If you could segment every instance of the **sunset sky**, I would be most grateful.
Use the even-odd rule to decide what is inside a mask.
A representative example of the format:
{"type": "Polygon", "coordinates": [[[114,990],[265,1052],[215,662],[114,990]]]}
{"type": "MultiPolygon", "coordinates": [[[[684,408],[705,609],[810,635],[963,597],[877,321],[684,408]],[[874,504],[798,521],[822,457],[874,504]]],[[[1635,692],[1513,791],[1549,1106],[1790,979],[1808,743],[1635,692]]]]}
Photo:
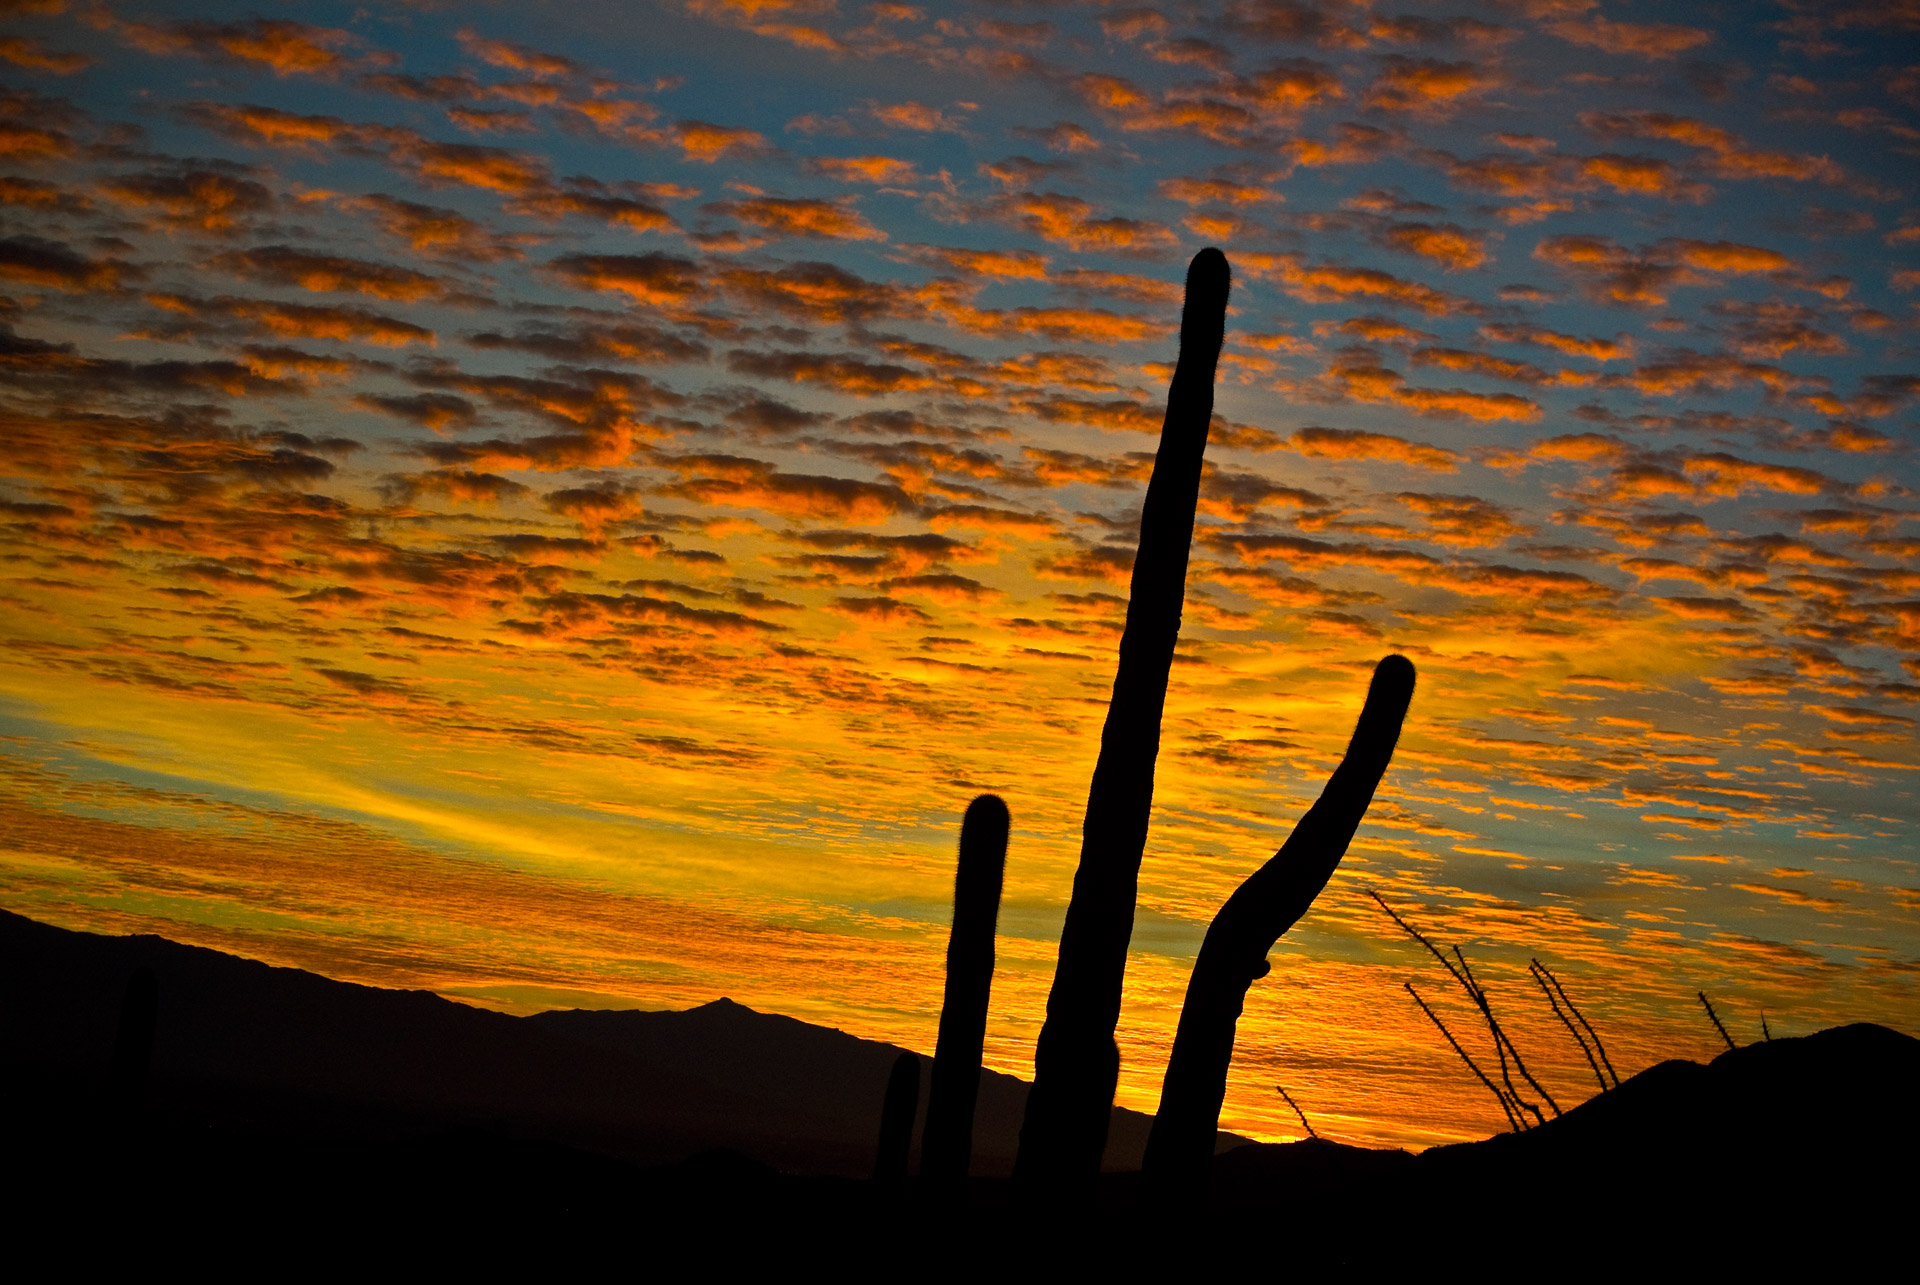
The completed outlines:
{"type": "Polygon", "coordinates": [[[1421,675],[1398,755],[1344,865],[1250,994],[1222,1124],[1268,1140],[1300,1135],[1281,1083],[1329,1138],[1413,1147],[1491,1133],[1505,1120],[1401,990],[1410,979],[1477,1050],[1470,1008],[1365,896],[1369,888],[1467,954],[1562,1107],[1595,1087],[1525,970],[1546,961],[1599,1029],[1621,1074],[1718,1046],[1694,993],[1704,988],[1742,1041],[1865,1019],[1920,1033],[1920,753],[1920,14],[1910,0],[1684,5],[1582,0],[895,4],[824,0],[580,0],[549,4],[101,4],[0,0],[0,737],[0,906],[71,928],[151,933],[379,986],[421,987],[505,1010],[740,1002],[932,1051],[958,818],[975,793],[1000,792],[1014,815],[987,1060],[1028,1075],[1067,897],[1191,253],[1222,247],[1236,278],[1127,984],[1121,1102],[1151,1112],[1190,964],[1212,911],[1280,843],[1343,752],[1374,661],[1398,650],[1421,675]]]}

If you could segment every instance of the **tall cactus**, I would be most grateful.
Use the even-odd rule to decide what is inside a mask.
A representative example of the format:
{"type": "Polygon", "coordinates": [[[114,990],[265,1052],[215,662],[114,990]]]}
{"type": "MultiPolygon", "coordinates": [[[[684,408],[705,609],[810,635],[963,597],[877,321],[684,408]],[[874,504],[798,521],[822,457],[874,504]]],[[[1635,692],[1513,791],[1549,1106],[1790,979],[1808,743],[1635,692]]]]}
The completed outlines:
{"type": "Polygon", "coordinates": [[[1083,844],[1061,940],[1016,1161],[1015,1176],[1024,1186],[1083,1189],[1094,1181],[1104,1151],[1118,1066],[1115,1040],[1140,867],[1148,830],[1161,719],[1180,623],[1202,462],[1212,411],[1214,382],[1231,282],[1229,263],[1219,250],[1207,247],[1194,256],[1188,268],[1178,364],[1172,378],[1162,436],[1145,499],[1118,666],[1083,825],[1083,844]]]}
{"type": "Polygon", "coordinates": [[[907,1183],[913,1122],[917,1110],[920,1073],[919,1056],[909,1050],[900,1054],[892,1067],[884,1096],[873,1183],[885,1193],[896,1195],[903,1193],[907,1183]]]}
{"type": "Polygon", "coordinates": [[[1004,802],[995,795],[980,795],[970,804],[963,819],[954,892],[954,907],[946,965],[946,983],[922,1145],[921,1175],[926,1185],[950,1188],[965,1182],[970,1162],[973,1123],[981,1073],[985,1030],[995,956],[995,937],[1011,818],[1004,802]]]}
{"type": "Polygon", "coordinates": [[[1415,687],[1415,667],[1401,655],[1390,655],[1379,662],[1345,758],[1280,850],[1231,895],[1211,922],[1191,977],[1142,1168],[1151,1181],[1176,1186],[1196,1185],[1210,1166],[1238,1021],[1249,986],[1271,969],[1265,957],[1280,937],[1307,911],[1344,855],[1391,759],[1415,687]]]}

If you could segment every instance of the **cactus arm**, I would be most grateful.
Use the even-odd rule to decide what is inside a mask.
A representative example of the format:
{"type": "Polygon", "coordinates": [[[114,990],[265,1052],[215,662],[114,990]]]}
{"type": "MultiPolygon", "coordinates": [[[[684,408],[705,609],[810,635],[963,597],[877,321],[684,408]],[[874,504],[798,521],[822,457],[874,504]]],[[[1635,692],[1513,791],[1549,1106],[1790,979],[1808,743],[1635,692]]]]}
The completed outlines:
{"type": "Polygon", "coordinates": [[[1404,658],[1393,654],[1379,662],[1347,754],[1316,803],[1303,816],[1281,849],[1232,894],[1211,923],[1192,973],[1143,1166],[1150,1178],[1184,1184],[1204,1176],[1212,1154],[1238,1022],[1249,985],[1270,970],[1265,956],[1279,938],[1307,911],[1341,860],[1391,759],[1415,685],[1414,666],[1404,658]]]}
{"type": "Polygon", "coordinates": [[[967,1178],[995,954],[995,937],[1011,818],[1004,802],[994,795],[981,795],[969,805],[963,821],[955,883],[953,918],[946,963],[946,982],[922,1144],[921,1176],[926,1183],[953,1187],[967,1178]]]}
{"type": "Polygon", "coordinates": [[[1181,618],[1186,574],[1231,277],[1226,257],[1210,247],[1195,255],[1188,268],[1179,355],[1155,464],[1146,494],[1116,677],[1088,798],[1081,851],[1035,1062],[1035,1081],[1024,1120],[1014,1175],[1024,1183],[1082,1186],[1093,1181],[1104,1151],[1117,1068],[1114,1044],[1141,862],[1148,830],[1161,718],[1181,618]]]}
{"type": "Polygon", "coordinates": [[[913,1122],[917,1110],[920,1077],[919,1056],[910,1051],[904,1051],[896,1059],[890,1073],[883,1100],[880,1127],[873,1178],[875,1185],[885,1193],[896,1195],[904,1193],[907,1186],[913,1122]]]}

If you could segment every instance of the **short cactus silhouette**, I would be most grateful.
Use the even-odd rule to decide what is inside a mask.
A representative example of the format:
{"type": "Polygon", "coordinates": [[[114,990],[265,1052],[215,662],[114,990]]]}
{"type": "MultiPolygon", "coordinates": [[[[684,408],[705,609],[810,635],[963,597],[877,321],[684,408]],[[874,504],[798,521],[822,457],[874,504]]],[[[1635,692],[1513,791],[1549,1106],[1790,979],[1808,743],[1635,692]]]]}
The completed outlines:
{"type": "Polygon", "coordinates": [[[1160,727],[1171,663],[1178,638],[1204,449],[1212,415],[1214,379],[1223,335],[1232,272],[1222,252],[1208,247],[1194,256],[1188,268],[1178,362],[1171,383],[1162,435],[1146,495],[1117,670],[1084,820],[1081,856],[1064,925],[1015,1166],[1015,1178],[1025,1185],[1084,1187],[1096,1177],[1105,1146],[1118,1068],[1114,1042],[1137,893],[1138,873],[1148,831],[1160,727]]]}
{"type": "Polygon", "coordinates": [[[918,1055],[908,1051],[900,1054],[893,1065],[884,1095],[874,1175],[875,1185],[889,1192],[903,1192],[907,1181],[913,1122],[918,1104],[920,1069],[918,1055]]]}
{"type": "Polygon", "coordinates": [[[985,1030],[995,956],[995,936],[1011,817],[1004,802],[995,795],[981,795],[970,804],[963,820],[955,882],[953,918],[947,955],[945,992],[922,1144],[921,1176],[927,1184],[952,1186],[965,1180],[971,1158],[972,1132],[982,1065],[985,1030]]]}
{"type": "Polygon", "coordinates": [[[1184,1184],[1199,1180],[1211,1162],[1238,1022],[1249,986],[1271,969],[1265,957],[1282,935],[1308,910],[1345,854],[1393,754],[1415,686],[1415,666],[1401,655],[1390,655],[1379,662],[1345,758],[1280,850],[1230,896],[1210,925],[1192,973],[1144,1161],[1144,1171],[1155,1180],[1184,1184]]]}
{"type": "Polygon", "coordinates": [[[149,967],[139,967],[130,977],[123,994],[108,1075],[109,1092],[123,1107],[132,1108],[139,1106],[144,1096],[150,1071],[157,1024],[158,984],[154,972],[149,967]]]}

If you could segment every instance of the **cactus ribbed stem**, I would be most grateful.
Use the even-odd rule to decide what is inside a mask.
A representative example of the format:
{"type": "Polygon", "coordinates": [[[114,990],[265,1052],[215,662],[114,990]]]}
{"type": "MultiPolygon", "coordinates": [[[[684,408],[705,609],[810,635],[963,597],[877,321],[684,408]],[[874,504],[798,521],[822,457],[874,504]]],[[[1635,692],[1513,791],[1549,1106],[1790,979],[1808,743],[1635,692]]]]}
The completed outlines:
{"type": "Polygon", "coordinates": [[[1196,254],[1188,267],[1178,363],[1172,380],[1161,439],[1144,503],[1129,602],[1112,695],[1088,798],[1080,860],[1062,935],[1014,1172],[1027,1189],[1087,1191],[1097,1174],[1105,1147],[1118,1064],[1114,1041],[1137,894],[1138,875],[1148,831],[1161,720],[1182,611],[1187,568],[1231,276],[1225,255],[1211,247],[1196,254]]]}
{"type": "Polygon", "coordinates": [[[901,1053],[892,1067],[883,1101],[880,1130],[874,1172],[874,1183],[885,1192],[902,1193],[907,1183],[912,1130],[918,1104],[920,1069],[918,1055],[909,1051],[901,1053]]]}
{"type": "Polygon", "coordinates": [[[968,1171],[995,954],[995,937],[1011,818],[1004,802],[994,795],[981,795],[970,804],[963,820],[955,882],[953,917],[946,963],[946,983],[922,1145],[921,1176],[926,1185],[952,1187],[964,1182],[968,1171]]]}
{"type": "Polygon", "coordinates": [[[1415,667],[1402,656],[1390,655],[1379,662],[1347,753],[1318,800],[1300,820],[1281,849],[1233,893],[1212,920],[1191,976],[1143,1166],[1154,1180],[1189,1186],[1202,1178],[1211,1162],[1237,1027],[1249,986],[1270,971],[1266,956],[1277,941],[1311,906],[1343,857],[1391,759],[1415,686],[1415,667]]]}

